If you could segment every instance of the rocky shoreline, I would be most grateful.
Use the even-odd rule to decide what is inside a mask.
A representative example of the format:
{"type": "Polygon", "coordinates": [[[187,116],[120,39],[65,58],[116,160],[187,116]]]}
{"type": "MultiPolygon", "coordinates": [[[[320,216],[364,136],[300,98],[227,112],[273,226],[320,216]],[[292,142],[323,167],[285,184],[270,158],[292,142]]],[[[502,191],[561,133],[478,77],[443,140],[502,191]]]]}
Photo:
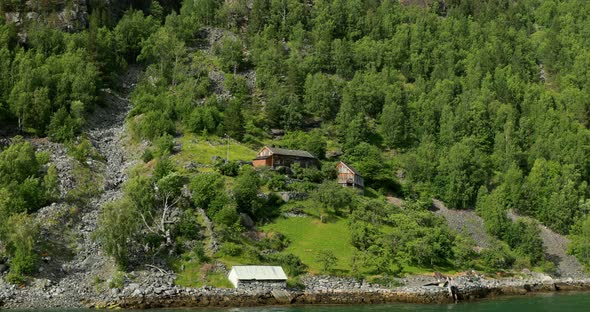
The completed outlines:
{"type": "MultiPolygon", "coordinates": [[[[390,289],[353,280],[335,278],[321,277],[314,280],[323,280],[318,287],[304,290],[272,291],[246,291],[231,289],[217,289],[213,288],[187,289],[173,288],[160,293],[143,295],[138,292],[130,296],[122,296],[116,300],[107,302],[89,304],[88,307],[99,308],[111,306],[129,309],[162,308],[208,307],[236,307],[269,305],[342,304],[418,303],[422,304],[433,303],[442,304],[455,302],[447,287],[433,286],[403,286],[390,289]],[[347,286],[330,289],[320,285],[323,284],[347,284],[347,286]]],[[[453,281],[458,301],[465,301],[502,296],[531,294],[535,293],[561,291],[590,291],[590,280],[535,278],[518,280],[514,279],[495,279],[489,280],[478,277],[461,277],[453,281]]],[[[306,286],[312,284],[307,281],[306,286]]]]}
{"type": "MultiPolygon", "coordinates": [[[[368,284],[350,279],[320,277],[314,279],[314,282],[306,281],[306,290],[270,291],[262,291],[258,292],[229,289],[202,288],[198,289],[181,289],[175,288],[164,291],[159,294],[150,294],[144,295],[137,293],[130,296],[122,296],[116,300],[87,306],[95,308],[114,306],[129,309],[162,308],[208,307],[237,307],[270,305],[341,304],[417,303],[422,304],[433,303],[442,304],[455,302],[454,298],[450,295],[448,287],[434,286],[402,286],[390,289],[368,284]],[[335,284],[337,288],[326,288],[327,284],[335,284]],[[312,289],[307,286],[317,286],[312,289]],[[347,285],[342,287],[337,285],[347,285]]],[[[590,279],[585,280],[540,278],[520,279],[485,279],[477,275],[476,277],[460,277],[454,280],[452,285],[456,288],[457,301],[468,301],[501,296],[522,295],[545,292],[564,291],[590,291],[590,279]]]]}
{"type": "Polygon", "coordinates": [[[443,304],[503,296],[526,295],[537,293],[572,291],[590,291],[590,279],[554,278],[540,274],[532,274],[515,278],[490,279],[477,274],[454,277],[451,284],[455,298],[450,293],[451,288],[444,285],[444,281],[431,276],[413,276],[400,281],[406,284],[402,286],[390,288],[350,278],[319,276],[303,277],[302,282],[305,288],[299,289],[275,290],[247,290],[214,288],[210,287],[194,288],[179,287],[174,285],[174,276],[159,272],[145,272],[134,273],[133,279],[127,279],[121,289],[115,288],[100,293],[80,292],[81,296],[72,296],[76,291],[69,289],[59,289],[60,284],[37,285],[22,288],[0,283],[0,308],[14,309],[25,308],[92,308],[96,309],[111,308],[137,309],[160,308],[219,307],[246,307],[274,305],[339,304],[430,303],[443,304]]]}

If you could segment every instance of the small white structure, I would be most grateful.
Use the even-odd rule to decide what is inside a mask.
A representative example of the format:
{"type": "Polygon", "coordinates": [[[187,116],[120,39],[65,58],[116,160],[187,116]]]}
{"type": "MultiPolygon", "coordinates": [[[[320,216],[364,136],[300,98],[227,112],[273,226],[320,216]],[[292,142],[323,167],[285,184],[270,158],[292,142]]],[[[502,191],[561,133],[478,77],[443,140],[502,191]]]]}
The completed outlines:
{"type": "Polygon", "coordinates": [[[251,265],[247,266],[233,266],[228,276],[228,278],[233,285],[237,288],[268,289],[285,288],[286,286],[287,277],[281,266],[262,266],[251,265]]]}

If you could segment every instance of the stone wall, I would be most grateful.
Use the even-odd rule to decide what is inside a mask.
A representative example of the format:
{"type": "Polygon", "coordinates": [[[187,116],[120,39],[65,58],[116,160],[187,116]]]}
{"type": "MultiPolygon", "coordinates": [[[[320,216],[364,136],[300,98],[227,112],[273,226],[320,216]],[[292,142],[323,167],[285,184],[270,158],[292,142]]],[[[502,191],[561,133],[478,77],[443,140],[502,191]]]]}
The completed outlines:
{"type": "Polygon", "coordinates": [[[341,290],[347,290],[351,291],[360,290],[378,290],[383,289],[383,287],[375,284],[371,284],[363,280],[352,278],[343,277],[323,276],[307,276],[300,279],[305,286],[305,290],[316,291],[341,290]]]}
{"type": "Polygon", "coordinates": [[[238,288],[242,290],[251,291],[268,291],[276,289],[286,289],[286,281],[258,281],[238,281],[238,288]]]}

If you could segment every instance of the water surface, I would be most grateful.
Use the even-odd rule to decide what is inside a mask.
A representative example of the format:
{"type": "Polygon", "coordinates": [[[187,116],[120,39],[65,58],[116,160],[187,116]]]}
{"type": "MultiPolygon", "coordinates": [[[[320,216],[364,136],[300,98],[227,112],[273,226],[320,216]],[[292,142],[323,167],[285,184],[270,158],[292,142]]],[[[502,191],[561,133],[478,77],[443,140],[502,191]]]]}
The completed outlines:
{"type": "MultiPolygon", "coordinates": [[[[408,312],[439,312],[443,311],[464,312],[527,312],[550,311],[579,312],[590,312],[590,293],[570,293],[564,294],[550,293],[531,296],[505,297],[455,304],[434,305],[406,304],[370,305],[306,306],[257,307],[251,308],[203,308],[152,310],[141,310],[149,312],[188,312],[192,311],[199,312],[393,312],[397,311],[408,312]]],[[[98,310],[50,310],[35,310],[36,312],[40,311],[47,312],[95,312],[98,310]]],[[[31,312],[31,310],[14,310],[21,312],[31,312]]]]}

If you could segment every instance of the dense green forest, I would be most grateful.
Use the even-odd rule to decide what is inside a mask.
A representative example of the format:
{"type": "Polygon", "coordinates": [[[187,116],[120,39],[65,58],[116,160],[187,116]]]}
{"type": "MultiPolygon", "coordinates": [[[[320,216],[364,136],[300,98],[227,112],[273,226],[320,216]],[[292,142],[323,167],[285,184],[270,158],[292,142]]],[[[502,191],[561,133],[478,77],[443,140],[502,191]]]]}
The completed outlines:
{"type": "MultiPolygon", "coordinates": [[[[123,269],[149,260],[155,255],[171,257],[171,263],[206,262],[211,256],[202,243],[188,248],[186,242],[198,240],[199,216],[195,211],[201,207],[214,222],[222,243],[219,255],[244,261],[283,264],[292,276],[307,270],[300,258],[288,252],[264,253],[267,249],[281,251],[289,244],[279,232],[255,242],[248,240],[239,213],[248,215],[259,226],[270,222],[295,205],[282,202],[273,192],[293,191],[311,194],[301,207],[311,215],[345,219],[355,251],[344,274],[400,274],[406,267],[493,270],[528,267],[553,270],[545,255],[535,222],[510,220],[507,210],[532,217],[558,233],[571,235],[570,252],[590,266],[590,162],[590,77],[587,72],[590,59],[590,2],[583,0],[435,0],[427,7],[400,5],[398,0],[275,0],[231,1],[209,0],[165,1],[122,1],[116,10],[91,0],[88,24],[83,31],[68,33],[42,23],[29,23],[25,42],[18,35],[23,26],[4,23],[0,28],[0,122],[24,133],[75,146],[82,141],[85,120],[100,103],[100,88],[117,88],[117,79],[129,65],[140,64],[146,73],[132,94],[133,107],[127,120],[134,142],[151,141],[142,158],[148,165],[135,170],[124,187],[126,197],[103,207],[97,238],[123,269]],[[294,168],[289,175],[219,161],[214,172],[191,172],[178,165],[172,153],[175,139],[189,135],[205,138],[226,136],[255,150],[268,143],[309,151],[323,161],[321,170],[294,168]],[[469,238],[450,230],[443,219],[428,211],[433,197],[443,200],[452,209],[474,209],[484,219],[486,231],[498,240],[490,249],[475,251],[469,238]],[[364,196],[339,187],[333,182],[335,161],[346,160],[362,173],[368,186],[364,196]],[[407,203],[400,208],[382,200],[385,195],[401,196],[407,203]],[[271,128],[286,131],[280,140],[272,140],[271,128]],[[174,208],[181,211],[175,222],[165,222],[174,208]],[[182,195],[185,184],[192,194],[190,199],[182,195]]],[[[16,224],[27,224],[26,214],[51,200],[53,173],[39,174],[42,164],[25,143],[18,141],[0,153],[0,213],[3,225],[0,238],[8,243],[7,256],[24,260],[34,247],[20,247],[16,242],[28,233],[11,233],[16,224]],[[35,164],[15,167],[5,162],[22,159],[35,164]]],[[[335,273],[335,255],[329,252],[317,256],[323,271],[335,273]]],[[[22,11],[25,1],[2,1],[0,12],[22,11]]],[[[56,1],[40,1],[49,12],[56,1]]],[[[16,273],[29,273],[29,266],[16,273]]]]}

